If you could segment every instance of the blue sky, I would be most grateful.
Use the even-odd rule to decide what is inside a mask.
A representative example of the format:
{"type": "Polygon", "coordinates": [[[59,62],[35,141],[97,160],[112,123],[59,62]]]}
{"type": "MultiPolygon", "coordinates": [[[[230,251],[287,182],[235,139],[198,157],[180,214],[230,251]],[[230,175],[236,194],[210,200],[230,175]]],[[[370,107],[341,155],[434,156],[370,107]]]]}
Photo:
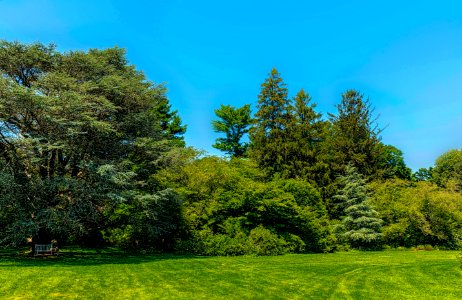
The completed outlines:
{"type": "Polygon", "coordinates": [[[333,112],[342,92],[351,88],[358,89],[370,98],[381,123],[386,128],[382,135],[384,143],[391,144],[403,150],[407,165],[414,169],[431,166],[437,156],[450,149],[462,148],[462,5],[460,1],[310,1],[240,1],[188,1],[172,0],[168,1],[0,0],[0,38],[25,42],[39,41],[56,43],[61,51],[118,46],[127,48],[129,61],[145,72],[151,81],[166,83],[170,100],[188,126],[187,144],[218,154],[211,146],[217,136],[212,130],[210,123],[214,116],[213,110],[223,103],[238,106],[248,103],[255,105],[261,84],[272,67],[276,67],[281,73],[293,96],[301,87],[310,93],[322,113],[333,112]]]}

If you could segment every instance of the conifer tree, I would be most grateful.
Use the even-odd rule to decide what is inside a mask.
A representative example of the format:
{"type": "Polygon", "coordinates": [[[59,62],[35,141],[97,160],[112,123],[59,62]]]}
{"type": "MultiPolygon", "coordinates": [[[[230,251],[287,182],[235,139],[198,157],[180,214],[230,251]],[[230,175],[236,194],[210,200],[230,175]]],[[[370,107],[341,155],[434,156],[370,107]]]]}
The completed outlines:
{"type": "Polygon", "coordinates": [[[0,184],[0,245],[22,244],[26,237],[32,237],[32,243],[49,243],[52,238],[62,242],[96,244],[101,242],[104,234],[106,240],[112,243],[117,239],[126,239],[133,247],[165,244],[159,241],[171,240],[178,224],[179,200],[171,191],[158,190],[151,176],[167,163],[168,152],[184,144],[182,136],[185,129],[176,113],[171,109],[164,86],[148,81],[144,74],[128,63],[124,49],[116,47],[102,50],[94,49],[61,53],[52,45],[0,41],[0,176],[8,185],[0,184]],[[12,192],[5,192],[10,185],[12,192]]]}
{"type": "Polygon", "coordinates": [[[218,109],[214,110],[219,120],[212,121],[212,126],[215,132],[223,133],[227,134],[225,138],[218,138],[213,146],[215,148],[225,152],[234,157],[240,157],[245,156],[249,144],[241,141],[245,134],[247,134],[252,121],[251,114],[250,105],[248,104],[239,108],[235,108],[229,105],[223,105],[218,109]]]}
{"type": "Polygon", "coordinates": [[[251,150],[251,155],[257,162],[259,166],[267,170],[269,174],[282,173],[286,168],[288,162],[290,147],[289,143],[288,130],[290,119],[291,102],[288,96],[288,90],[278,71],[273,68],[270,73],[269,76],[261,86],[261,91],[258,97],[257,113],[255,115],[255,126],[250,130],[251,150]]]}
{"type": "Polygon", "coordinates": [[[378,213],[369,205],[367,192],[366,181],[351,164],[346,167],[346,175],[339,177],[340,183],[343,187],[334,198],[343,208],[344,216],[342,220],[341,231],[341,237],[354,248],[367,249],[371,249],[380,246],[382,236],[380,232],[383,221],[380,218],[378,213]]]}
{"type": "Polygon", "coordinates": [[[316,103],[312,103],[312,97],[302,89],[297,94],[293,99],[293,104],[288,132],[291,144],[291,153],[289,161],[292,163],[290,172],[293,177],[300,177],[309,180],[310,182],[319,184],[322,180],[321,178],[325,171],[322,166],[322,157],[320,151],[320,144],[324,139],[324,123],[321,119],[321,114],[315,111],[316,103]]]}
{"type": "Polygon", "coordinates": [[[329,118],[332,124],[332,135],[330,148],[333,152],[331,156],[333,160],[331,167],[335,173],[342,173],[347,165],[351,163],[363,175],[370,176],[376,173],[380,160],[380,150],[379,146],[380,140],[380,130],[373,115],[373,111],[368,99],[363,99],[363,95],[355,90],[348,90],[342,96],[341,102],[337,107],[338,111],[337,115],[329,114],[329,118]]]}

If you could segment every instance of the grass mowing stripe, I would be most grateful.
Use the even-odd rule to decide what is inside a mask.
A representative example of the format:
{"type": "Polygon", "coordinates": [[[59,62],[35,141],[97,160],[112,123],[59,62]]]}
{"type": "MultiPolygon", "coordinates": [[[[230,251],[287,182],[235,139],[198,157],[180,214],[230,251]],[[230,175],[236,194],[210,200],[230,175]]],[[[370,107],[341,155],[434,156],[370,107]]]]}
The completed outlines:
{"type": "Polygon", "coordinates": [[[353,252],[326,254],[290,255],[271,257],[205,257],[162,255],[128,255],[115,251],[92,252],[78,249],[70,252],[63,251],[60,258],[40,259],[23,258],[0,252],[0,299],[66,298],[71,299],[273,299],[418,299],[462,299],[460,285],[462,274],[454,251],[413,252],[409,251],[353,252]]]}

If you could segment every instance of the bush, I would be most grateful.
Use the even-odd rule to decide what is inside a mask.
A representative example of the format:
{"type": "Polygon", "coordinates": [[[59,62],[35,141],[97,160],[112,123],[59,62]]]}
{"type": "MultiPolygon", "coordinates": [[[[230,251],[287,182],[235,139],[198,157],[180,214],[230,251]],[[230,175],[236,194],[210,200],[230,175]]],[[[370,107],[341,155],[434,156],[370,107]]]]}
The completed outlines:
{"type": "Polygon", "coordinates": [[[249,238],[250,253],[257,255],[280,255],[285,253],[286,241],[262,226],[259,226],[250,231],[249,238]]]}
{"type": "Polygon", "coordinates": [[[233,238],[223,234],[216,234],[208,237],[204,242],[203,254],[207,255],[216,256],[230,256],[243,255],[248,253],[247,240],[245,236],[237,236],[233,238]]]}
{"type": "Polygon", "coordinates": [[[430,251],[434,250],[433,246],[431,245],[428,244],[424,245],[418,245],[415,247],[413,247],[413,250],[418,251],[430,251]]]}
{"type": "Polygon", "coordinates": [[[283,237],[272,232],[268,229],[260,225],[250,231],[248,235],[241,229],[236,231],[234,235],[221,233],[215,234],[208,228],[201,231],[193,237],[186,241],[181,241],[178,245],[178,251],[183,252],[193,252],[199,254],[211,256],[222,256],[253,255],[263,256],[272,255],[280,255],[286,253],[302,253],[305,249],[305,245],[302,239],[296,235],[288,234],[283,237]]]}
{"type": "Polygon", "coordinates": [[[381,183],[374,183],[372,186],[375,192],[371,201],[382,216],[384,223],[382,231],[385,244],[395,247],[403,246],[410,247],[421,245],[431,245],[451,249],[459,249],[462,243],[462,195],[456,192],[444,190],[429,182],[422,182],[412,183],[398,180],[381,183]]]}
{"type": "Polygon", "coordinates": [[[288,253],[304,253],[306,250],[306,246],[305,242],[298,236],[290,233],[283,236],[283,238],[286,242],[285,251],[288,253]]]}
{"type": "Polygon", "coordinates": [[[180,241],[177,245],[177,250],[194,249],[195,253],[207,255],[235,255],[246,254],[269,255],[265,253],[304,252],[323,252],[330,251],[334,240],[324,204],[317,190],[307,182],[295,179],[266,181],[259,177],[260,171],[249,160],[235,158],[230,161],[216,157],[205,157],[185,163],[182,167],[161,172],[162,177],[158,180],[182,196],[182,213],[189,242],[180,241]]]}

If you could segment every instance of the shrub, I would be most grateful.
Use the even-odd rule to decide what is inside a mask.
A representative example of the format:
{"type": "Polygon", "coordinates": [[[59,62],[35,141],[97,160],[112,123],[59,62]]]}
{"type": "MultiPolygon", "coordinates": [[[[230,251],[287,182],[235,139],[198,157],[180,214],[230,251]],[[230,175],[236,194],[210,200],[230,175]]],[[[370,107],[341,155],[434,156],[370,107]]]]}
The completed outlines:
{"type": "Polygon", "coordinates": [[[298,236],[294,234],[288,234],[284,235],[283,238],[284,239],[286,243],[285,250],[287,253],[304,253],[306,249],[306,245],[304,241],[298,236]]]}
{"type": "Polygon", "coordinates": [[[380,213],[384,221],[382,229],[384,242],[393,247],[403,246],[408,247],[428,244],[449,249],[459,249],[462,241],[462,194],[453,191],[443,190],[434,184],[427,182],[410,183],[405,181],[396,180],[379,183],[371,184],[375,192],[371,201],[380,213]]]}
{"type": "Polygon", "coordinates": [[[286,241],[262,226],[258,226],[252,230],[249,235],[249,244],[251,253],[257,255],[280,255],[285,253],[286,241]]]}
{"type": "Polygon", "coordinates": [[[195,253],[210,255],[230,255],[249,254],[268,255],[264,253],[303,252],[324,252],[332,250],[333,235],[331,234],[329,221],[324,204],[317,190],[309,183],[296,179],[284,180],[278,179],[268,182],[259,177],[260,171],[247,160],[234,158],[230,161],[215,157],[205,157],[185,163],[181,168],[172,169],[170,174],[167,169],[161,173],[164,180],[158,180],[182,196],[182,213],[189,242],[185,243],[181,241],[177,244],[177,250],[194,249],[195,253]]]}

